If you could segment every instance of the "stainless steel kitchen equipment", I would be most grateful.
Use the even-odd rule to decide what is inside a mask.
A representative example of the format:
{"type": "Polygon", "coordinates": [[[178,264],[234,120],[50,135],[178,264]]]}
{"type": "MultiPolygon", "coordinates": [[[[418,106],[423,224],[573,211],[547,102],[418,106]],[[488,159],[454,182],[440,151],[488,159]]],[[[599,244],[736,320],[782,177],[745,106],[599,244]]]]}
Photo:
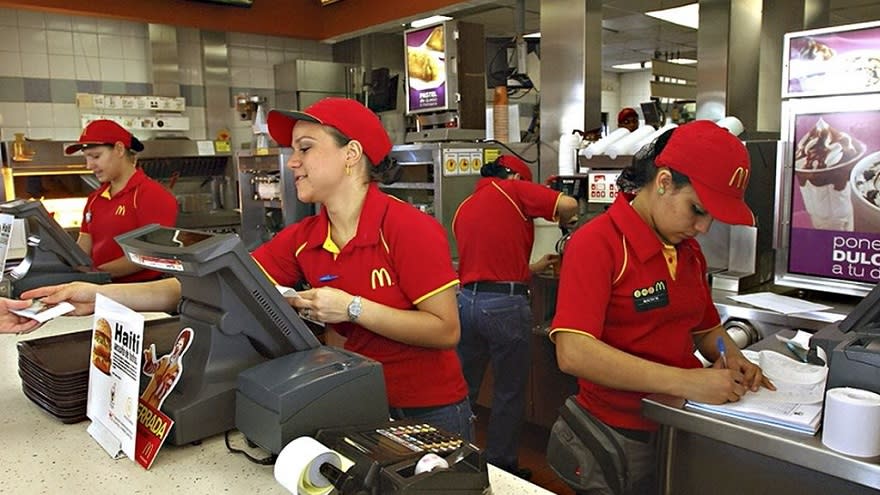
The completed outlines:
{"type": "Polygon", "coordinates": [[[353,98],[361,92],[361,82],[363,74],[363,69],[355,65],[332,62],[308,60],[295,60],[274,66],[275,89],[277,88],[275,96],[275,108],[301,110],[326,97],[333,96],[353,98]]]}
{"type": "Polygon", "coordinates": [[[269,239],[284,227],[314,213],[315,205],[303,203],[298,200],[292,171],[285,165],[291,153],[291,148],[270,148],[266,155],[257,155],[249,151],[238,152],[236,156],[241,210],[241,230],[240,235],[247,250],[251,251],[269,239]]]}
{"type": "MultiPolygon", "coordinates": [[[[379,186],[386,192],[414,205],[423,211],[434,216],[446,229],[453,257],[457,260],[457,249],[452,230],[452,222],[455,212],[462,201],[473,192],[474,186],[480,176],[480,169],[485,162],[494,160],[498,156],[509,152],[496,144],[490,143],[462,142],[439,142],[398,145],[393,146],[390,156],[395,159],[403,168],[402,178],[397,183],[379,186]]],[[[518,144],[509,146],[524,157],[532,159],[536,153],[532,144],[518,144]]],[[[528,164],[534,175],[538,177],[537,164],[528,164]]]]}

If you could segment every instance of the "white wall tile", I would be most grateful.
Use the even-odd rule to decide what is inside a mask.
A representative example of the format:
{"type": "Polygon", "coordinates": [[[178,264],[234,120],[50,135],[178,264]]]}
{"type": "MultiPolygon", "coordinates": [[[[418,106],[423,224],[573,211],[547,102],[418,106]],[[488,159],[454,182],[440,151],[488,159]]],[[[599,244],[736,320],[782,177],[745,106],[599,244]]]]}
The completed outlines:
{"type": "Polygon", "coordinates": [[[249,64],[252,67],[258,67],[265,66],[268,62],[266,50],[263,48],[252,48],[248,50],[249,64]]]}
{"type": "Polygon", "coordinates": [[[54,124],[53,107],[53,103],[25,103],[25,107],[27,114],[27,127],[32,128],[36,127],[43,128],[51,128],[54,124]]]}
{"type": "Polygon", "coordinates": [[[82,130],[81,122],[79,120],[79,116],[77,116],[77,127],[54,127],[54,139],[64,141],[76,141],[79,137],[82,130]]]}
{"type": "Polygon", "coordinates": [[[47,54],[47,36],[46,31],[33,28],[21,28],[19,31],[19,35],[20,51],[23,53],[32,53],[47,54]]]}
{"type": "Polygon", "coordinates": [[[42,140],[49,140],[54,139],[55,132],[53,128],[49,127],[28,127],[27,132],[27,137],[31,139],[42,140]]]}
{"type": "Polygon", "coordinates": [[[53,14],[47,13],[45,17],[46,28],[50,30],[69,31],[73,30],[70,16],[58,14],[53,14]]]}
{"type": "Polygon", "coordinates": [[[45,29],[45,16],[43,12],[24,10],[18,10],[18,26],[33,29],[45,29]]]}
{"type": "Polygon", "coordinates": [[[100,72],[102,81],[125,81],[125,63],[124,59],[118,58],[100,58],[100,72]]]}
{"type": "Polygon", "coordinates": [[[96,20],[97,30],[98,34],[102,34],[121,35],[122,31],[121,25],[119,21],[112,19],[106,19],[100,18],[96,20]]]}
{"type": "Polygon", "coordinates": [[[140,83],[145,83],[149,81],[149,75],[147,67],[147,62],[143,60],[133,60],[125,59],[123,63],[123,79],[125,82],[140,83]]]}
{"type": "Polygon", "coordinates": [[[238,46],[229,46],[227,52],[227,58],[229,66],[242,67],[249,66],[249,49],[238,46]]]}
{"type": "Polygon", "coordinates": [[[202,65],[201,45],[196,43],[182,43],[178,45],[178,61],[181,67],[198,67],[202,65]]]}
{"type": "Polygon", "coordinates": [[[22,54],[22,77],[39,78],[49,78],[48,55],[46,54],[29,53],[31,54],[22,54]]]}
{"type": "Polygon", "coordinates": [[[98,39],[97,34],[91,33],[73,32],[73,43],[74,53],[79,56],[95,57],[99,56],[98,43],[98,39]]]}
{"type": "Polygon", "coordinates": [[[74,127],[78,127],[80,124],[80,113],[76,104],[52,104],[53,112],[53,127],[57,128],[74,127]]]}
{"type": "Polygon", "coordinates": [[[230,85],[234,87],[251,87],[251,82],[250,70],[246,67],[230,67],[230,85]]]}
{"type": "Polygon", "coordinates": [[[0,113],[3,117],[4,127],[9,128],[15,127],[18,128],[27,128],[27,114],[24,102],[0,102],[0,113]]]}
{"type": "Polygon", "coordinates": [[[5,77],[22,77],[21,62],[21,56],[19,52],[4,51],[0,51],[0,76],[5,77]]]}
{"type": "Polygon", "coordinates": [[[3,27],[0,31],[0,48],[7,51],[20,52],[20,47],[19,40],[20,36],[18,27],[3,27]]]}
{"type": "Polygon", "coordinates": [[[96,57],[75,56],[76,79],[81,80],[100,80],[101,78],[100,58],[96,57]]]}
{"type": "Polygon", "coordinates": [[[0,26],[7,27],[18,27],[18,21],[17,10],[13,9],[4,8],[0,8],[0,26]]]}
{"type": "Polygon", "coordinates": [[[120,21],[120,35],[127,37],[148,38],[148,33],[147,24],[144,23],[120,21]]]}
{"type": "Polygon", "coordinates": [[[97,33],[97,19],[89,17],[73,16],[71,17],[72,27],[72,31],[80,33],[97,33]]]}
{"type": "Polygon", "coordinates": [[[267,65],[272,66],[285,62],[284,51],[271,49],[266,51],[267,57],[267,65]]]}
{"type": "Polygon", "coordinates": [[[48,54],[69,55],[74,54],[73,41],[72,33],[68,31],[49,31],[46,33],[47,37],[48,54]]]}
{"type": "Polygon", "coordinates": [[[123,58],[123,45],[121,36],[114,35],[98,34],[98,44],[99,56],[102,58],[123,58]]]}
{"type": "Polygon", "coordinates": [[[122,44],[123,56],[128,59],[145,60],[147,59],[147,41],[145,38],[135,37],[122,37],[122,44]]]}
{"type": "Polygon", "coordinates": [[[73,55],[48,55],[49,69],[49,77],[53,79],[76,79],[76,69],[73,55]]]}
{"type": "Polygon", "coordinates": [[[269,89],[274,88],[274,73],[272,68],[260,67],[254,67],[250,69],[251,73],[251,87],[256,88],[265,88],[269,89]]]}

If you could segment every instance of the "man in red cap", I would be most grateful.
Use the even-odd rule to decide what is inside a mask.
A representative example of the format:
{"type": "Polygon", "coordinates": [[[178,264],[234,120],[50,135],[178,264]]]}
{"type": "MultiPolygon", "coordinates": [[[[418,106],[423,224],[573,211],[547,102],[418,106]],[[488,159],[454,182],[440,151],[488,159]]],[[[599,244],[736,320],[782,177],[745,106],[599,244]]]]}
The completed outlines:
{"type": "Polygon", "coordinates": [[[618,127],[627,129],[631,132],[635,131],[639,126],[639,119],[637,111],[630,107],[625,107],[618,113],[618,127]]]}
{"type": "Polygon", "coordinates": [[[136,167],[136,153],[144,149],[143,144],[122,126],[110,120],[94,120],[86,126],[76,144],[69,145],[65,151],[69,154],[81,151],[88,167],[102,184],[99,188],[88,196],[77,242],[84,251],[90,254],[95,268],[109,273],[114,282],[130,282],[151,280],[161,277],[161,272],[144,269],[128,260],[114,238],[118,235],[152,223],[171,226],[176,223],[178,207],[175,197],[161,185],[147,176],[142,170],[136,167]]]}
{"type": "Polygon", "coordinates": [[[459,258],[459,276],[462,286],[458,296],[462,333],[458,348],[472,404],[476,401],[487,365],[491,361],[494,379],[494,387],[487,442],[487,460],[498,467],[525,478],[529,477],[530,471],[519,467],[517,454],[520,432],[525,412],[525,395],[530,359],[529,344],[531,337],[532,318],[528,294],[528,284],[532,273],[545,271],[559,257],[547,254],[534,264],[529,264],[534,238],[533,219],[539,217],[566,223],[577,213],[578,205],[574,198],[532,182],[532,172],[523,161],[511,155],[502,155],[496,160],[483,166],[480,179],[473,194],[464,200],[456,212],[452,226],[457,243],[459,258]]]}
{"type": "MultiPolygon", "coordinates": [[[[743,199],[751,168],[745,147],[733,134],[710,121],[700,119],[664,133],[634,156],[631,166],[623,170],[617,183],[622,192],[608,211],[578,229],[566,245],[566,261],[561,272],[556,311],[550,330],[560,370],[578,378],[579,394],[563,406],[573,414],[590,416],[608,427],[603,443],[618,442],[625,454],[625,469],[618,471],[598,454],[593,465],[583,466],[569,439],[575,436],[564,416],[553,425],[547,456],[557,473],[579,493],[657,493],[655,442],[657,424],[641,415],[641,399],[651,393],[661,393],[707,403],[734,401],[760,387],[775,388],[763,376],[761,369],[746,359],[722,327],[707,281],[706,262],[695,236],[707,232],[714,218],[729,224],[754,225],[753,214],[743,199]],[[694,354],[695,350],[716,364],[705,370],[694,354]],[[580,465],[576,473],[565,466],[580,465]]],[[[581,447],[587,452],[593,442],[586,440],[581,447]]]]}

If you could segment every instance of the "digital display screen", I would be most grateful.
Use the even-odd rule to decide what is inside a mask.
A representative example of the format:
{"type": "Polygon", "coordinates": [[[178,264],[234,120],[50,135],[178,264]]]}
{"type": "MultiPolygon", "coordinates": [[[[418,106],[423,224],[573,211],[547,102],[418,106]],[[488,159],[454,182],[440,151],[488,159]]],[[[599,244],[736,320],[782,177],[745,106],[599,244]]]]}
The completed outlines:
{"type": "Polygon", "coordinates": [[[406,31],[404,35],[406,55],[407,112],[421,112],[448,109],[447,80],[446,39],[445,24],[433,26],[406,31]]]}

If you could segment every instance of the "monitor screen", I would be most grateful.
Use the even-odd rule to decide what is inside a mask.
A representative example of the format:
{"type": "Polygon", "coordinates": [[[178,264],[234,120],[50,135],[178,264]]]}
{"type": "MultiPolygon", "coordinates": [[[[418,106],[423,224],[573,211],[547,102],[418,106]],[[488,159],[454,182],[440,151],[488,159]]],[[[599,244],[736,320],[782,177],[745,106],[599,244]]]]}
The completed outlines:
{"type": "Polygon", "coordinates": [[[663,125],[664,117],[663,111],[661,109],[659,103],[655,100],[653,100],[648,102],[640,103],[641,110],[646,124],[658,128],[663,125]]]}
{"type": "Polygon", "coordinates": [[[115,237],[127,256],[135,264],[172,275],[180,281],[181,299],[178,307],[181,328],[191,328],[194,333],[193,342],[185,357],[185,373],[162,407],[176,423],[171,435],[172,444],[181,445],[223,432],[234,427],[236,386],[239,372],[263,362],[294,352],[319,347],[319,341],[248,253],[238,235],[213,233],[165,227],[154,224],[115,237]]]}
{"type": "Polygon", "coordinates": [[[25,259],[14,269],[10,272],[10,276],[15,279],[20,279],[29,273],[35,271],[45,272],[58,271],[89,271],[92,263],[91,258],[79,246],[74,240],[50,215],[40,201],[18,199],[0,204],[0,213],[6,213],[23,220],[26,228],[26,235],[28,250],[25,259]]]}

